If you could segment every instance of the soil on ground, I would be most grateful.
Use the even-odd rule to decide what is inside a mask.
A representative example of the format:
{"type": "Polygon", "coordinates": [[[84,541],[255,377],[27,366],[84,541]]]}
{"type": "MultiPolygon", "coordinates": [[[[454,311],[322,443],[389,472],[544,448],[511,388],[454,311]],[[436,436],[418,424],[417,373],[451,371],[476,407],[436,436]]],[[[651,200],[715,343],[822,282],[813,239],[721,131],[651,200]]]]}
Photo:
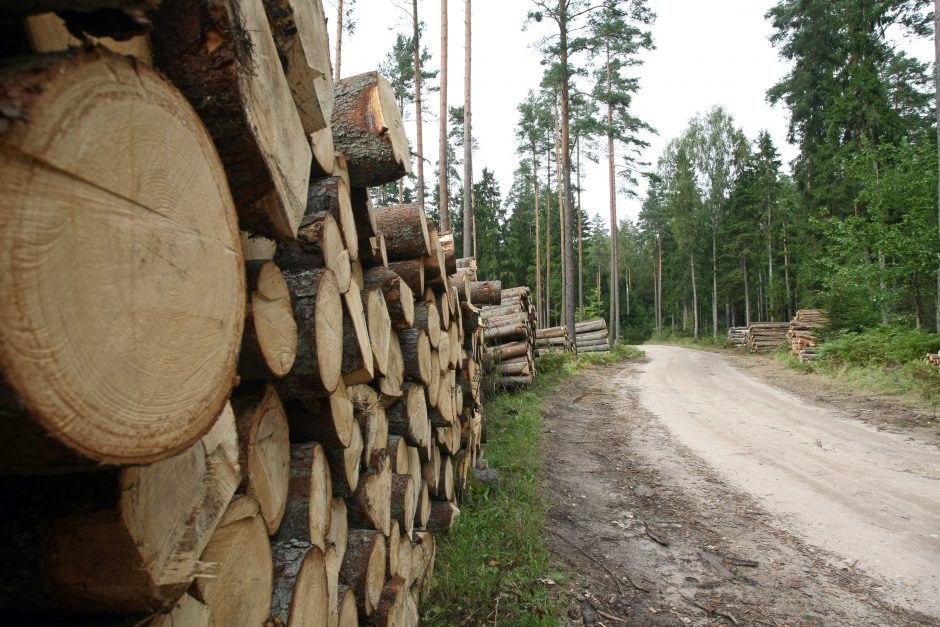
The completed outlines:
{"type": "MultiPolygon", "coordinates": [[[[544,404],[545,436],[544,479],[549,510],[545,537],[554,556],[565,565],[570,577],[560,582],[544,581],[566,599],[568,625],[934,625],[937,619],[893,605],[879,590],[884,584],[834,555],[808,545],[778,523],[756,501],[722,480],[709,466],[672,437],[667,427],[640,404],[636,381],[642,361],[587,370],[563,384],[544,404]]],[[[812,390],[803,383],[794,387],[814,400],[851,409],[859,399],[845,400],[812,390]]]]}

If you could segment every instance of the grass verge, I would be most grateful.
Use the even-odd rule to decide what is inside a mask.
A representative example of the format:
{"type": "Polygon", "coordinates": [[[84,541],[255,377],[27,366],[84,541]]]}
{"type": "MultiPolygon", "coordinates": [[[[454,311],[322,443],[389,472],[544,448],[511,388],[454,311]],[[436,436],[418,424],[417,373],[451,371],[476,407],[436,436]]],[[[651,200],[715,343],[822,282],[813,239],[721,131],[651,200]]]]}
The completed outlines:
{"type": "Polygon", "coordinates": [[[437,547],[437,558],[430,596],[425,606],[423,620],[426,625],[451,626],[494,622],[518,625],[556,625],[563,609],[561,602],[541,580],[563,581],[565,576],[552,561],[542,536],[546,511],[540,475],[543,429],[542,402],[562,380],[591,365],[604,365],[642,356],[635,347],[617,345],[610,353],[546,356],[538,361],[539,373],[533,386],[521,391],[495,394],[486,401],[484,407],[488,423],[488,441],[483,451],[491,467],[499,470],[499,479],[492,483],[475,485],[461,507],[461,514],[451,533],[440,537],[437,547]]]}

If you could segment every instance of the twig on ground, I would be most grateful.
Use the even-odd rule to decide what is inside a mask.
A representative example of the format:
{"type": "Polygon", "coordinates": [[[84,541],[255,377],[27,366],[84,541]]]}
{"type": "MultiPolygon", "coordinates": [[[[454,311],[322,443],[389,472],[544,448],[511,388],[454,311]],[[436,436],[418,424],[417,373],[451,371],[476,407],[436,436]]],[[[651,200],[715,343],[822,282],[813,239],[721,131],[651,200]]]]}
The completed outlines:
{"type": "Polygon", "coordinates": [[[665,547],[669,547],[669,542],[664,539],[657,534],[652,531],[648,525],[644,523],[645,532],[647,536],[655,542],[665,547]]]}
{"type": "Polygon", "coordinates": [[[680,595],[684,600],[705,612],[709,615],[715,615],[724,618],[734,625],[738,625],[738,621],[731,615],[722,611],[715,609],[714,610],[702,605],[693,599],[685,595],[680,595]]]}
{"type": "MultiPolygon", "coordinates": [[[[625,596],[618,577],[605,565],[586,552],[586,551],[554,530],[550,530],[554,535],[577,550],[583,555],[606,571],[613,579],[618,588],[621,596],[625,596]]],[[[649,593],[651,591],[636,584],[628,574],[623,575],[635,590],[649,593]]]]}
{"type": "Polygon", "coordinates": [[[599,609],[595,608],[596,613],[610,620],[623,623],[625,624],[629,624],[629,621],[614,615],[610,614],[599,609]]]}

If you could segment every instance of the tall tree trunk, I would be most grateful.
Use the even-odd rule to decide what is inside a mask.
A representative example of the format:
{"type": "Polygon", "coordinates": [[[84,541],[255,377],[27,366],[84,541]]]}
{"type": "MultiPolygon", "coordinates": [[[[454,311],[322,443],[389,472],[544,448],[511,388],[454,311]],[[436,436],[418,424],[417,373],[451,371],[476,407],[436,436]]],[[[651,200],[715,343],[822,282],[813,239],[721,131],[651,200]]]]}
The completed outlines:
{"type": "Polygon", "coordinates": [[[611,286],[610,293],[610,339],[615,342],[619,336],[619,270],[617,208],[616,203],[615,158],[613,130],[613,106],[611,100],[612,85],[610,48],[608,40],[605,44],[606,56],[606,74],[607,84],[608,162],[609,193],[610,235],[611,240],[610,255],[611,276],[610,281],[611,286]]]}
{"type": "MultiPolygon", "coordinates": [[[[938,150],[940,150],[940,0],[935,0],[935,77],[937,128],[938,150]]],[[[937,268],[937,280],[935,302],[935,331],[940,334],[940,250],[937,254],[938,263],[937,268]]],[[[938,231],[940,231],[940,188],[938,188],[938,231]]]]}
{"type": "Polygon", "coordinates": [[[583,215],[581,201],[580,137],[576,141],[577,162],[578,214],[578,290],[579,294],[578,299],[580,315],[579,318],[583,318],[584,301],[583,298],[583,215]]]}
{"type": "Polygon", "coordinates": [[[439,199],[440,227],[441,231],[450,231],[448,166],[447,149],[447,130],[448,108],[447,102],[448,74],[448,0],[441,0],[441,69],[439,131],[439,199]]]}
{"type": "Polygon", "coordinates": [[[661,235],[657,235],[658,257],[658,277],[659,277],[657,298],[658,302],[658,312],[659,316],[657,324],[657,330],[661,332],[662,331],[663,297],[663,265],[662,242],[661,235]]]}
{"type": "Polygon", "coordinates": [[[564,191],[564,211],[563,240],[566,244],[563,251],[566,274],[564,278],[564,290],[566,297],[565,321],[571,337],[575,337],[574,282],[573,249],[571,245],[573,228],[571,182],[569,158],[570,154],[570,114],[569,87],[570,75],[568,63],[567,0],[559,0],[560,26],[561,113],[562,129],[561,147],[562,159],[561,166],[564,191]]]}
{"type": "Polygon", "coordinates": [[[625,269],[625,288],[626,302],[625,301],[626,308],[625,312],[629,324],[630,308],[631,286],[631,272],[629,264],[625,269]]]}
{"type": "Polygon", "coordinates": [[[773,297],[773,265],[772,248],[771,225],[771,208],[768,202],[767,213],[767,234],[768,274],[766,294],[767,302],[767,309],[766,313],[768,321],[773,320],[774,316],[773,297]]]}
{"type": "Polygon", "coordinates": [[[745,313],[744,322],[745,326],[749,326],[751,321],[751,315],[749,291],[749,286],[747,264],[746,256],[742,256],[742,260],[744,280],[745,313]]]}
{"type": "Polygon", "coordinates": [[[787,319],[792,320],[794,314],[793,309],[793,304],[790,277],[788,240],[786,226],[784,226],[783,233],[784,259],[785,281],[787,312],[787,319]]]}
{"type": "Polygon", "coordinates": [[[882,326],[889,326],[888,304],[885,298],[887,290],[887,285],[885,280],[886,266],[886,258],[882,250],[878,250],[879,266],[879,282],[880,292],[883,300],[881,306],[882,326]]]}
{"type": "Polygon", "coordinates": [[[546,221],[547,225],[546,244],[546,316],[545,318],[547,326],[552,326],[551,313],[551,268],[552,264],[551,243],[552,239],[551,234],[551,225],[552,221],[551,206],[552,193],[551,192],[551,157],[550,152],[546,155],[546,221]]]}
{"type": "Polygon", "coordinates": [[[535,227],[536,249],[536,300],[537,322],[538,328],[546,328],[547,324],[543,315],[543,298],[541,253],[539,199],[538,171],[537,166],[535,145],[533,143],[532,148],[532,172],[534,192],[535,227]]]}
{"type": "Polygon", "coordinates": [[[564,207],[562,183],[561,154],[561,137],[559,114],[558,109],[556,104],[555,129],[555,138],[556,168],[556,192],[558,196],[559,222],[560,227],[559,232],[559,243],[561,270],[561,276],[563,282],[561,296],[561,314],[563,317],[566,310],[566,292],[564,282],[567,276],[566,267],[566,261],[564,253],[566,245],[564,223],[564,207]]]}
{"type": "Polygon", "coordinates": [[[343,0],[337,0],[337,18],[336,35],[334,67],[334,80],[339,83],[341,76],[341,58],[343,27],[343,0]]]}
{"type": "Polygon", "coordinates": [[[464,209],[463,228],[464,232],[463,243],[463,257],[470,257],[472,253],[471,231],[472,227],[472,201],[471,197],[473,184],[472,152],[471,113],[471,44],[472,40],[471,23],[471,0],[465,0],[466,5],[465,16],[465,74],[464,97],[464,188],[463,199],[464,209]]]}
{"type": "Polygon", "coordinates": [[[717,289],[717,274],[716,235],[713,230],[712,237],[712,254],[713,276],[713,287],[712,310],[712,322],[713,338],[717,339],[718,323],[718,312],[717,289]]]}
{"type": "Polygon", "coordinates": [[[423,211],[425,203],[424,170],[423,139],[423,118],[421,88],[420,30],[419,28],[417,0],[412,0],[413,8],[413,31],[414,53],[415,87],[417,151],[416,155],[417,167],[417,202],[423,211]]]}
{"type": "Polygon", "coordinates": [[[699,321],[699,317],[696,279],[694,257],[694,253],[690,254],[691,273],[692,295],[693,299],[692,303],[693,315],[693,337],[698,340],[699,321]]]}

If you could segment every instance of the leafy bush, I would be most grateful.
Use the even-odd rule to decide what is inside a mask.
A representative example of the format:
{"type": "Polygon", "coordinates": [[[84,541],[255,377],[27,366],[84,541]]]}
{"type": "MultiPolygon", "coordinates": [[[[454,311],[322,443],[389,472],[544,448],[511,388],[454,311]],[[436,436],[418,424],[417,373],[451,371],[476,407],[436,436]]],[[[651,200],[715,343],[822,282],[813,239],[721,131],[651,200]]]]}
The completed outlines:
{"type": "Polygon", "coordinates": [[[878,327],[859,332],[848,332],[829,339],[821,345],[819,353],[821,359],[835,364],[850,365],[866,365],[899,366],[921,360],[929,352],[937,352],[940,348],[940,334],[929,333],[915,329],[895,327],[878,327]]]}

